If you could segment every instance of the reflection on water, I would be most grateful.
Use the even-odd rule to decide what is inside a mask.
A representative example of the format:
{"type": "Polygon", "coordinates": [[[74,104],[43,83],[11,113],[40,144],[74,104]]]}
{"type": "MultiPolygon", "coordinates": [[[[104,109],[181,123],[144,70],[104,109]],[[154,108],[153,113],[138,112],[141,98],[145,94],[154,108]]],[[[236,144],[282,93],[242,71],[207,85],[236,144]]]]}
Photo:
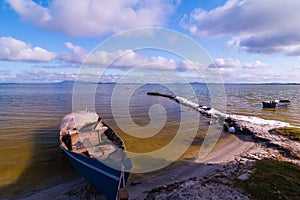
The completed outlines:
{"type": "Polygon", "coordinates": [[[53,84],[34,85],[28,84],[22,85],[4,84],[0,86],[0,100],[2,105],[0,119],[0,134],[1,139],[0,152],[1,150],[0,179],[0,195],[3,196],[18,192],[30,191],[46,185],[52,184],[56,181],[62,181],[64,178],[76,175],[65,158],[58,148],[58,130],[61,117],[71,110],[69,103],[71,99],[71,92],[72,85],[62,87],[61,85],[53,84]]]}
{"type": "MultiPolygon", "coordinates": [[[[59,143],[58,139],[59,127],[62,118],[68,113],[72,111],[72,83],[62,83],[60,84],[0,84],[0,101],[1,105],[0,116],[0,190],[0,197],[23,192],[28,192],[55,184],[78,176],[73,170],[65,156],[58,147],[59,143]]],[[[182,114],[195,113],[190,108],[181,108],[179,104],[168,99],[159,97],[147,96],[148,91],[170,92],[165,88],[154,85],[147,85],[138,89],[131,98],[129,103],[131,119],[138,125],[143,127],[151,123],[149,113],[150,107],[155,104],[159,104],[163,106],[167,114],[166,123],[159,133],[150,138],[142,139],[127,134],[120,129],[112,118],[111,103],[110,97],[114,88],[114,84],[102,84],[97,87],[96,110],[102,117],[106,123],[124,138],[128,151],[142,153],[157,150],[171,142],[178,130],[182,114]]],[[[247,115],[288,122],[294,125],[299,125],[300,111],[299,95],[300,86],[294,85],[226,85],[227,103],[227,113],[247,115]],[[290,107],[278,109],[262,109],[261,100],[282,99],[293,97],[290,107]]],[[[192,85],[197,97],[184,96],[205,105],[210,105],[209,92],[205,85],[192,85]]],[[[198,136],[192,145],[200,145],[207,128],[207,120],[199,116],[195,119],[199,125],[197,129],[198,136]]],[[[187,122],[185,126],[187,130],[190,126],[187,122]]],[[[178,85],[179,92],[182,86],[178,85]]],[[[83,99],[85,95],[83,91],[83,99]]]]}

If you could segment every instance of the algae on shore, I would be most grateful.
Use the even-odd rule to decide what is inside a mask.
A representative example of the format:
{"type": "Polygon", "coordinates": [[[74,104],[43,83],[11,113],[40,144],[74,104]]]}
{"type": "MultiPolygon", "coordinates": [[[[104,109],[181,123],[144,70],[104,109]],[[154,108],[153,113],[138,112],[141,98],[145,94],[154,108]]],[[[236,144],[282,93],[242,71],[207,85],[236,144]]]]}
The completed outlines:
{"type": "Polygon", "coordinates": [[[277,134],[280,134],[285,136],[292,140],[300,141],[300,128],[294,127],[282,127],[273,129],[277,134]]]}
{"type": "Polygon", "coordinates": [[[300,167],[296,165],[291,163],[265,159],[257,161],[255,165],[254,172],[249,179],[244,181],[236,180],[236,185],[241,188],[246,192],[251,195],[251,199],[295,199],[299,198],[300,194],[300,167]]]}

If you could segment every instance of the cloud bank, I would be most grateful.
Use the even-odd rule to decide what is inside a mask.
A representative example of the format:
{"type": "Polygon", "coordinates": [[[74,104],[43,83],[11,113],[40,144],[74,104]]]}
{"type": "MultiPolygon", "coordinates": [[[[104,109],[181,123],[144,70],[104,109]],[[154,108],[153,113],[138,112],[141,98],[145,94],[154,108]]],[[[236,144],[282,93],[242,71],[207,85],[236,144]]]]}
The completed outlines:
{"type": "Polygon", "coordinates": [[[76,0],[68,1],[54,0],[49,2],[47,8],[31,0],[6,0],[14,11],[19,14],[24,21],[31,23],[41,28],[57,31],[72,36],[80,36],[99,37],[111,33],[115,33],[133,28],[151,26],[161,26],[165,24],[168,16],[173,12],[179,1],[165,0],[167,1],[153,0],[150,1],[146,0],[136,1],[138,0],[119,0],[115,1],[101,0],[76,0]]]}
{"type": "MultiPolygon", "coordinates": [[[[40,47],[32,47],[31,44],[25,42],[11,37],[0,37],[0,60],[15,61],[38,62],[43,62],[54,61],[63,62],[64,64],[59,66],[67,67],[66,65],[70,67],[79,66],[82,64],[88,67],[106,67],[126,70],[130,68],[141,66],[146,66],[150,69],[161,69],[183,71],[195,70],[195,67],[201,66],[201,63],[185,60],[179,61],[161,56],[156,56],[142,55],[130,49],[116,50],[111,52],[105,51],[94,51],[90,53],[80,46],[72,44],[71,42],[66,42],[65,45],[68,48],[69,52],[52,53],[40,47]]],[[[47,65],[42,68],[54,69],[56,67],[52,65],[47,65]]]]}
{"type": "Polygon", "coordinates": [[[282,54],[292,56],[300,56],[300,21],[297,19],[300,19],[300,1],[288,0],[261,0],[257,1],[253,0],[228,0],[224,5],[209,11],[197,8],[188,16],[185,25],[193,35],[197,35],[215,37],[220,37],[229,36],[233,38],[228,43],[229,46],[239,48],[240,50],[252,53],[273,54],[282,54]]]}

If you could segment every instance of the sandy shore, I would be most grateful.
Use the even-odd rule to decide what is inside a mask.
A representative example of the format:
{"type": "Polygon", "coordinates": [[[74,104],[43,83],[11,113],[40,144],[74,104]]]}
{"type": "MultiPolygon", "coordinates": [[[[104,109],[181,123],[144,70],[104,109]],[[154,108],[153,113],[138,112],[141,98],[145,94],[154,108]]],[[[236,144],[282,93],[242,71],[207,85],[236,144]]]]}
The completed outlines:
{"type": "MultiPolygon", "coordinates": [[[[143,178],[134,177],[129,179],[127,188],[131,199],[145,199],[147,195],[146,191],[150,191],[154,188],[164,185],[168,185],[178,181],[187,180],[195,177],[199,178],[208,177],[224,167],[222,166],[230,161],[234,160],[236,156],[245,152],[254,146],[254,143],[250,141],[249,136],[241,136],[243,139],[233,135],[228,135],[222,142],[215,146],[215,147],[205,158],[192,160],[175,164],[170,166],[166,169],[143,176],[143,178]],[[129,184],[133,181],[137,181],[141,184],[133,185],[129,184]]],[[[93,190],[93,188],[88,185],[86,181],[81,178],[80,179],[65,183],[36,192],[22,195],[22,199],[76,199],[80,198],[87,199],[106,199],[98,192],[93,190]]]]}
{"type": "MultiPolygon", "coordinates": [[[[131,199],[230,199],[248,199],[247,194],[244,194],[232,184],[234,179],[246,180],[253,171],[253,167],[256,161],[265,158],[292,162],[300,165],[300,143],[285,138],[268,131],[274,126],[262,124],[256,125],[248,121],[238,123],[235,130],[241,129],[245,132],[247,126],[247,132],[242,135],[233,135],[227,134],[228,136],[221,142],[204,158],[187,159],[181,162],[176,163],[162,170],[140,176],[132,174],[129,179],[127,188],[131,199]],[[141,183],[134,185],[130,184],[133,180],[141,183]]],[[[39,199],[106,199],[84,180],[81,178],[64,183],[45,189],[17,196],[13,196],[6,199],[28,199],[32,200],[39,199]]]]}
{"type": "MultiPolygon", "coordinates": [[[[236,128],[239,128],[243,134],[238,134],[237,138],[216,148],[204,159],[196,159],[195,163],[201,164],[196,167],[194,172],[188,173],[193,177],[180,181],[176,181],[170,184],[163,185],[144,192],[144,196],[138,196],[137,199],[166,199],[194,199],[244,199],[249,199],[252,197],[242,192],[235,184],[237,180],[243,181],[248,179],[255,169],[254,167],[257,160],[269,159],[288,162],[295,164],[300,166],[300,143],[289,139],[273,132],[274,125],[264,124],[257,124],[246,121],[236,120],[236,128]]],[[[194,170],[191,167],[186,169],[194,170]]]]}
{"type": "MultiPolygon", "coordinates": [[[[130,199],[209,199],[249,199],[247,195],[242,193],[233,183],[235,179],[245,180],[249,177],[257,160],[266,159],[273,159],[291,162],[300,165],[300,159],[292,155],[299,155],[300,143],[295,141],[291,141],[283,137],[269,133],[270,127],[266,125],[264,126],[259,125],[247,124],[249,122],[239,122],[239,124],[248,127],[247,134],[235,135],[228,134],[225,138],[221,140],[205,158],[186,159],[183,161],[175,163],[162,170],[142,175],[130,175],[127,188],[129,193],[130,199]],[[130,184],[132,181],[139,182],[139,184],[130,184]]],[[[23,199],[105,199],[100,193],[96,191],[82,179],[80,179],[43,190],[22,196],[23,199]]]]}
{"type": "Polygon", "coordinates": [[[246,140],[250,140],[250,136],[240,136],[245,138],[242,140],[234,135],[230,135],[225,139],[223,140],[221,144],[216,145],[214,149],[204,158],[200,159],[191,160],[188,162],[181,163],[176,166],[172,166],[168,167],[172,170],[164,170],[160,173],[151,176],[137,181],[141,181],[141,184],[132,186],[133,185],[128,185],[128,189],[131,199],[142,199],[146,198],[146,194],[144,192],[163,185],[168,185],[173,183],[177,181],[187,180],[195,177],[199,178],[204,177],[209,177],[210,175],[223,168],[223,165],[235,159],[236,156],[245,152],[250,148],[254,146],[253,142],[246,140]]]}

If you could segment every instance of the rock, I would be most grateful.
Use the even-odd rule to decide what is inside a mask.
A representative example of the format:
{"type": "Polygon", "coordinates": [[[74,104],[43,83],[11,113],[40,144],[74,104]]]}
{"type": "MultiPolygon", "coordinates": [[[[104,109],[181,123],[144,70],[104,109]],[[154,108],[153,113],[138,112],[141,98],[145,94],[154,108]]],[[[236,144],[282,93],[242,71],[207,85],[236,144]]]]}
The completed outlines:
{"type": "Polygon", "coordinates": [[[249,173],[245,173],[241,175],[236,179],[238,179],[242,181],[249,179],[250,175],[249,173]]]}
{"type": "Polygon", "coordinates": [[[249,154],[249,158],[256,160],[261,160],[261,158],[253,154],[249,154]]]}
{"type": "Polygon", "coordinates": [[[228,132],[231,133],[235,133],[236,131],[234,127],[229,127],[228,132]]]}
{"type": "Polygon", "coordinates": [[[155,195],[153,193],[149,193],[145,198],[145,200],[155,200],[155,195]]]}
{"type": "Polygon", "coordinates": [[[196,184],[192,181],[188,181],[186,182],[179,187],[182,187],[180,188],[187,189],[193,185],[194,185],[196,184]]]}
{"type": "Polygon", "coordinates": [[[141,184],[141,181],[133,181],[129,184],[132,185],[136,185],[141,184]]]}

